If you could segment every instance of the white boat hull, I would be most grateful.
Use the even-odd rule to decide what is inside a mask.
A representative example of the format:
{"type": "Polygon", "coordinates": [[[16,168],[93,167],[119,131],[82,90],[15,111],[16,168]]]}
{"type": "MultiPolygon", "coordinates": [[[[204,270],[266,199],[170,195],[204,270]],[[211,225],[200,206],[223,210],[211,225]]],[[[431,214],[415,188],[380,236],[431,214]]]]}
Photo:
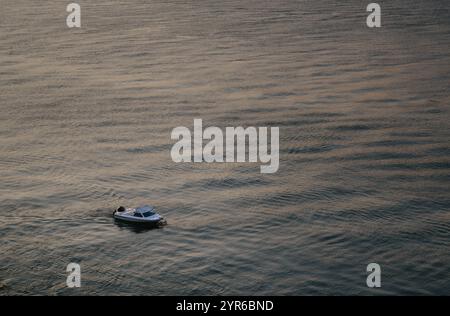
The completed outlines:
{"type": "Polygon", "coordinates": [[[119,221],[128,223],[132,224],[149,225],[157,225],[164,224],[166,223],[163,217],[156,213],[150,216],[146,217],[138,217],[134,216],[136,209],[128,209],[123,212],[121,212],[115,211],[113,214],[114,218],[119,221]]]}

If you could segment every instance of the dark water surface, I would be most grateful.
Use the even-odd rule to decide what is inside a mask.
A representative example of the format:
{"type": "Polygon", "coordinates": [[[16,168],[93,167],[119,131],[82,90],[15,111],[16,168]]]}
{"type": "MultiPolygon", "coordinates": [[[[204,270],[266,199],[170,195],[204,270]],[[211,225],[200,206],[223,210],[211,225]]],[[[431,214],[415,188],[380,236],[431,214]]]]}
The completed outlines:
{"type": "Polygon", "coordinates": [[[66,28],[65,1],[1,0],[0,7],[0,294],[187,294],[304,294],[450,294],[450,122],[450,18],[448,1],[382,1],[382,28],[366,28],[365,1],[211,0],[190,1],[140,0],[118,1],[82,1],[82,28],[78,30],[66,28]],[[280,172],[272,175],[259,174],[259,164],[176,164],[170,159],[170,131],[177,126],[192,127],[194,118],[202,118],[205,126],[280,126],[280,172]],[[132,206],[153,203],[170,224],[159,230],[137,230],[115,224],[110,215],[117,205],[132,206]],[[75,290],[65,288],[66,265],[72,261],[82,264],[82,288],[75,290]],[[366,288],[366,265],[374,261],[382,266],[382,288],[375,291],[366,288]]]}

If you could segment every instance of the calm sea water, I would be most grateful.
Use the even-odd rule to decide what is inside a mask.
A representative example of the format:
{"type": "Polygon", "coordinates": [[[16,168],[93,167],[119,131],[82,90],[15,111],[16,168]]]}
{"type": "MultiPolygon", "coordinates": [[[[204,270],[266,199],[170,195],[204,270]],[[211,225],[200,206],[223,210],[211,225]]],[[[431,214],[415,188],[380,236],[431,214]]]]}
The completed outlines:
{"type": "Polygon", "coordinates": [[[448,1],[382,1],[382,28],[366,28],[365,1],[217,0],[184,1],[144,0],[82,2],[82,29],[67,29],[64,1],[1,0],[0,19],[0,294],[222,295],[227,294],[325,295],[330,294],[450,294],[450,131],[450,18],[448,1]],[[259,164],[175,164],[170,157],[170,132],[176,126],[192,127],[194,118],[202,118],[205,126],[280,126],[280,171],[273,175],[260,175],[259,164]],[[119,205],[134,206],[153,203],[170,224],[158,230],[139,230],[115,224],[110,213],[119,205]],[[374,261],[382,266],[382,289],[373,290],[366,288],[366,265],[374,261]],[[82,288],[66,289],[66,265],[72,261],[82,264],[82,288]]]}

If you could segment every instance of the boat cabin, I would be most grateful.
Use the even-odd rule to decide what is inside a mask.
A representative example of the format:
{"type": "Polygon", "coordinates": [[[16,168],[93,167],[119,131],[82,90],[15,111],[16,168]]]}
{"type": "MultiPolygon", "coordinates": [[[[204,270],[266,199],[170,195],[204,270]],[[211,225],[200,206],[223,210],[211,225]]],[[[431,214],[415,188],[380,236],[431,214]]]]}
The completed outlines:
{"type": "Polygon", "coordinates": [[[146,206],[142,207],[136,208],[133,215],[134,217],[143,218],[149,217],[155,215],[154,208],[150,206],[146,206]]]}

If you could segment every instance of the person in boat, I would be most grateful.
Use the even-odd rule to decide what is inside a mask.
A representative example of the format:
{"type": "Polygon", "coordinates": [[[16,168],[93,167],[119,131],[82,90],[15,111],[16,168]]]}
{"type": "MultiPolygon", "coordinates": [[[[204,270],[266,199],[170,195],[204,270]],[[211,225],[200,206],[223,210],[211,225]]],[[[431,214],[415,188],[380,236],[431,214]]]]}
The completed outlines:
{"type": "Polygon", "coordinates": [[[125,207],[121,206],[117,209],[117,212],[124,212],[125,211],[125,207]]]}

